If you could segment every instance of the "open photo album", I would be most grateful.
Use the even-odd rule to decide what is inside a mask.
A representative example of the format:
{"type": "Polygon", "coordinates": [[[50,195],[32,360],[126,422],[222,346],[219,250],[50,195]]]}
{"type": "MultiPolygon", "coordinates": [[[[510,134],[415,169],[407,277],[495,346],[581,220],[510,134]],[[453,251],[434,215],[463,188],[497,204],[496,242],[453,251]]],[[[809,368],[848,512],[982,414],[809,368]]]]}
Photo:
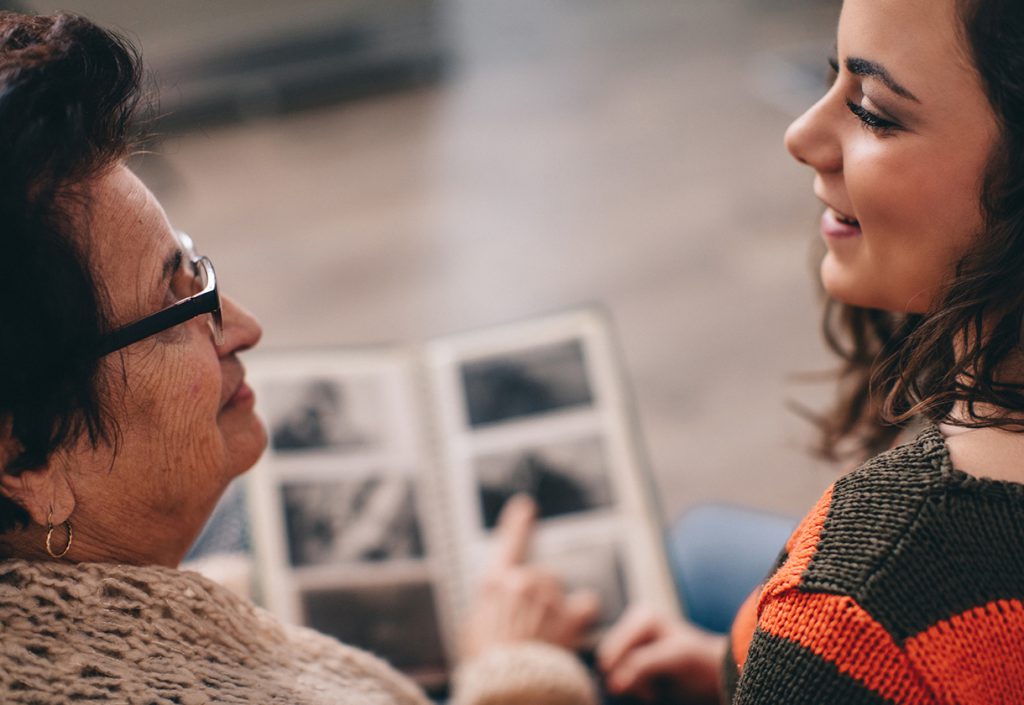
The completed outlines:
{"type": "Polygon", "coordinates": [[[613,622],[629,602],[640,601],[672,613],[679,609],[664,550],[657,506],[649,472],[642,461],[632,413],[608,320],[600,310],[588,308],[444,338],[409,348],[291,350],[252,355],[246,365],[270,439],[268,449],[243,486],[255,569],[255,598],[283,620],[306,625],[377,654],[427,687],[442,687],[456,658],[457,627],[488,559],[494,526],[504,504],[517,493],[529,493],[538,504],[538,521],[530,560],[555,572],[569,589],[583,585],[596,591],[602,601],[597,631],[613,622]]]}

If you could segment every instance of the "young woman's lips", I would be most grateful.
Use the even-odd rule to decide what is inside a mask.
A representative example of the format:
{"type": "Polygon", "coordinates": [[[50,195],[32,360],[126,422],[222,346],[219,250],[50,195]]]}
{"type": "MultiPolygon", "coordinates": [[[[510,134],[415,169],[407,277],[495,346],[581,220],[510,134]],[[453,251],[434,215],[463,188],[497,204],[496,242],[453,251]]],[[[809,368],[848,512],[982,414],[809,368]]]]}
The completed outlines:
{"type": "Polygon", "coordinates": [[[822,234],[825,239],[837,240],[853,238],[861,235],[862,231],[859,224],[855,221],[851,222],[847,222],[848,218],[840,215],[829,206],[823,214],[821,222],[821,230],[822,234]]]}

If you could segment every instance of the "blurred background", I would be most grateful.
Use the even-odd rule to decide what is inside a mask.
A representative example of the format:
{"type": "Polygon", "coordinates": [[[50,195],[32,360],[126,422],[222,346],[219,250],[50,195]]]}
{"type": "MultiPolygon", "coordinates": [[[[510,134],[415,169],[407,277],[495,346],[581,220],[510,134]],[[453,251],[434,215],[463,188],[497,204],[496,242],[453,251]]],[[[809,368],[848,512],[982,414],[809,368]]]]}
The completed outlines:
{"type": "Polygon", "coordinates": [[[626,371],[663,509],[670,517],[699,502],[723,501],[801,516],[834,478],[836,470],[812,458],[813,427],[786,407],[792,400],[821,410],[830,399],[831,385],[795,381],[795,375],[832,368],[819,333],[820,306],[814,277],[818,207],[811,193],[811,172],[792,161],[782,146],[783,129],[821,93],[839,7],[839,0],[295,0],[285,3],[256,0],[180,1],[44,0],[17,3],[19,10],[74,10],[136,38],[161,93],[154,150],[135,165],[171,215],[216,262],[225,289],[263,320],[266,347],[408,343],[593,302],[605,305],[615,321],[626,371]]]}

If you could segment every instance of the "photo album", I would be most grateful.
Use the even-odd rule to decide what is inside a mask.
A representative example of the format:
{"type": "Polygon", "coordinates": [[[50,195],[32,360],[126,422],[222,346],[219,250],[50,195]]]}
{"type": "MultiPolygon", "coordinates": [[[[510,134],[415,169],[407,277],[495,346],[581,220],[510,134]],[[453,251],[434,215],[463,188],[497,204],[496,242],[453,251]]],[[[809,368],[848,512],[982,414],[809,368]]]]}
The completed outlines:
{"type": "Polygon", "coordinates": [[[235,500],[248,514],[256,600],[284,620],[306,625],[377,654],[428,688],[443,687],[456,657],[457,627],[489,558],[493,529],[504,504],[517,493],[529,493],[538,504],[538,520],[529,561],[556,573],[568,589],[587,586],[600,596],[601,611],[593,637],[615,620],[629,602],[642,602],[673,614],[680,610],[663,547],[659,513],[650,473],[642,461],[631,404],[624,383],[609,322],[601,309],[587,308],[434,340],[416,347],[295,350],[254,354],[247,359],[248,377],[269,434],[269,450],[244,481],[243,500],[235,500]]]}

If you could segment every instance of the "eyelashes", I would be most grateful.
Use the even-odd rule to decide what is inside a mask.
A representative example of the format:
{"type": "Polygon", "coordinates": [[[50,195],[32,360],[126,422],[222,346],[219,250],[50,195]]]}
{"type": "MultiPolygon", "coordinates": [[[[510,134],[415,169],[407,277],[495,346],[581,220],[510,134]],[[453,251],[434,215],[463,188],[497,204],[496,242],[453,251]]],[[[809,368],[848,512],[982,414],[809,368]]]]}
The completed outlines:
{"type": "MultiPolygon", "coordinates": [[[[850,112],[857,118],[866,129],[880,136],[889,136],[901,130],[901,126],[874,113],[853,101],[846,99],[845,103],[850,112]]],[[[826,59],[829,67],[828,85],[830,89],[838,78],[840,71],[840,65],[837,58],[833,56],[826,59]]]]}
{"type": "Polygon", "coordinates": [[[900,126],[877,115],[866,109],[862,106],[846,99],[846,104],[851,113],[857,117],[867,129],[880,134],[892,134],[900,130],[900,126]]]}

